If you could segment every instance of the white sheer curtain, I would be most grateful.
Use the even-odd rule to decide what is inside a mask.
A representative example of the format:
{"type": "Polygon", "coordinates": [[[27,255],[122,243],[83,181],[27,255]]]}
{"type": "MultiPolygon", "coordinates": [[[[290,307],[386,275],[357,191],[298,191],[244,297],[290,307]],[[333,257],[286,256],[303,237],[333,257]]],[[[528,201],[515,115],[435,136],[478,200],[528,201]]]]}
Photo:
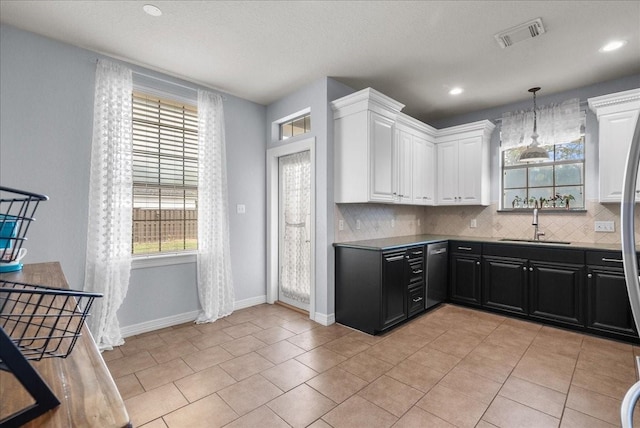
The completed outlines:
{"type": "Polygon", "coordinates": [[[197,284],[200,303],[202,308],[196,320],[197,323],[212,322],[233,312],[234,304],[234,291],[232,277],[230,254],[226,158],[223,106],[221,96],[207,91],[198,90],[198,142],[199,146],[198,161],[198,225],[197,284]]]}
{"type": "MultiPolygon", "coordinates": [[[[576,140],[581,136],[582,117],[578,98],[573,98],[558,104],[551,104],[538,108],[537,121],[538,143],[542,146],[546,145],[564,143],[576,140]]],[[[517,111],[504,113],[502,117],[501,134],[501,150],[522,146],[530,145],[533,131],[533,123],[534,119],[533,110],[517,111]]]]}
{"type": "Polygon", "coordinates": [[[282,250],[281,291],[288,298],[307,304],[310,300],[310,170],[310,151],[305,151],[280,158],[281,177],[283,181],[282,188],[284,224],[282,250]]]}
{"type": "Polygon", "coordinates": [[[88,227],[85,272],[85,290],[103,293],[103,298],[96,299],[88,323],[100,350],[124,344],[116,314],[127,292],[129,281],[131,262],[132,202],[132,75],[131,70],[108,61],[98,60],[95,85],[94,114],[90,178],[88,227]]]}

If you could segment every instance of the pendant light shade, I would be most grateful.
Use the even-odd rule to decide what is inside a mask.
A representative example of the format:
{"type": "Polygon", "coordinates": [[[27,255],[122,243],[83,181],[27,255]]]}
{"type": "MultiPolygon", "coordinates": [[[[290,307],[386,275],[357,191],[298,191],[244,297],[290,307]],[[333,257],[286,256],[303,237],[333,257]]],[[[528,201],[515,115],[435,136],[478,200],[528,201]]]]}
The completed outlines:
{"type": "Polygon", "coordinates": [[[533,132],[531,138],[532,140],[530,144],[521,154],[519,160],[521,162],[537,162],[544,161],[549,159],[548,153],[543,148],[538,145],[537,120],[536,92],[540,90],[540,87],[535,87],[527,90],[533,94],[534,108],[533,107],[534,115],[534,125],[533,132]]]}

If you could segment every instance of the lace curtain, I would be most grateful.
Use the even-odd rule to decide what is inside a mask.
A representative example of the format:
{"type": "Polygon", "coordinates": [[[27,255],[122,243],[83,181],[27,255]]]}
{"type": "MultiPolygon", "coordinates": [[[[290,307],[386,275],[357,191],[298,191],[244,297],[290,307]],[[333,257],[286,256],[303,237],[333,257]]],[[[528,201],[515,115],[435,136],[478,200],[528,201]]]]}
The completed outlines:
{"type": "MultiPolygon", "coordinates": [[[[567,100],[558,104],[552,104],[538,108],[537,119],[537,131],[539,135],[538,142],[540,146],[569,142],[580,138],[581,134],[582,118],[578,98],[567,100]]],[[[533,131],[534,114],[533,110],[504,113],[502,117],[501,134],[501,150],[522,146],[530,145],[533,131]]]]}
{"type": "Polygon", "coordinates": [[[284,219],[281,278],[281,292],[288,298],[307,304],[310,300],[310,151],[305,151],[280,158],[281,177],[283,181],[282,186],[283,211],[284,219]]]}
{"type": "Polygon", "coordinates": [[[234,296],[230,256],[228,205],[224,123],[222,99],[220,95],[198,90],[198,141],[199,147],[198,160],[199,164],[198,183],[198,224],[197,285],[199,298],[202,309],[196,320],[197,323],[212,322],[233,312],[234,296]]]}
{"type": "Polygon", "coordinates": [[[94,114],[90,174],[88,227],[85,272],[85,290],[103,293],[103,297],[96,300],[92,309],[92,316],[87,319],[99,350],[109,349],[124,343],[116,314],[127,292],[129,281],[131,262],[132,200],[132,123],[131,119],[132,101],[132,70],[107,61],[98,60],[95,85],[94,114]]]}

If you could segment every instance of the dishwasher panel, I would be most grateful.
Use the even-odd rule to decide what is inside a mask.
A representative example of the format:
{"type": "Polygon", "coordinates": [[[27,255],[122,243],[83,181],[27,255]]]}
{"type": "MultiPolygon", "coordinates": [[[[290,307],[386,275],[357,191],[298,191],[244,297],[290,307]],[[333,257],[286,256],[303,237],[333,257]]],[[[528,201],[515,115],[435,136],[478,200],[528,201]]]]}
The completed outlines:
{"type": "Polygon", "coordinates": [[[425,309],[432,307],[446,300],[447,293],[448,267],[448,254],[447,250],[448,242],[441,242],[427,245],[426,266],[426,290],[425,309]]]}

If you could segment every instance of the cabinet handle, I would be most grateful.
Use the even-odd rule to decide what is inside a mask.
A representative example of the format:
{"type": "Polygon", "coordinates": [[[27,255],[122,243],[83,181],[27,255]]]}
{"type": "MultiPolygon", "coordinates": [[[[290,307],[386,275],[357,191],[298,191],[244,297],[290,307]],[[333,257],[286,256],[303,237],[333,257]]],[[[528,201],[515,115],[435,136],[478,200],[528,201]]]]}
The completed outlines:
{"type": "Polygon", "coordinates": [[[423,273],[423,270],[419,269],[417,270],[412,271],[414,275],[415,274],[419,274],[423,273]]]}
{"type": "Polygon", "coordinates": [[[608,262],[623,263],[623,260],[619,259],[604,258],[603,256],[602,261],[604,262],[608,262]]]}
{"type": "Polygon", "coordinates": [[[480,262],[478,261],[477,260],[476,265],[480,265],[480,262]]]}
{"type": "Polygon", "coordinates": [[[593,276],[592,274],[588,274],[587,276],[590,280],[593,276]]]}
{"type": "Polygon", "coordinates": [[[412,251],[412,255],[419,256],[417,255],[421,255],[424,253],[421,251],[412,251]]]}
{"type": "Polygon", "coordinates": [[[527,267],[523,267],[523,271],[526,271],[527,269],[527,267]]]}
{"type": "Polygon", "coordinates": [[[412,299],[414,303],[420,302],[420,301],[424,299],[421,297],[419,297],[415,299],[412,299]]]}
{"type": "Polygon", "coordinates": [[[401,260],[405,257],[404,255],[401,255],[397,256],[386,258],[386,261],[390,261],[388,262],[401,260]]]}
{"type": "Polygon", "coordinates": [[[457,250],[472,251],[472,248],[470,247],[459,247],[461,246],[457,247],[459,249],[457,250]]]}
{"type": "Polygon", "coordinates": [[[532,268],[531,266],[529,269],[530,272],[533,272],[534,270],[533,266],[532,268]]]}

